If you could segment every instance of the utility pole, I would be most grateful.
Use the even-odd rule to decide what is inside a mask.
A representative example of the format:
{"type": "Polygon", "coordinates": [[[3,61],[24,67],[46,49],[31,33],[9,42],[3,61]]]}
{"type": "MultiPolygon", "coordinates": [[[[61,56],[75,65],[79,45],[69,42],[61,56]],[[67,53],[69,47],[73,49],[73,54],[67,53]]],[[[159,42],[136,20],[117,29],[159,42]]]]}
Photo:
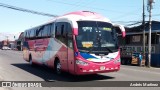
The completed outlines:
{"type": "Polygon", "coordinates": [[[153,0],[148,0],[148,5],[149,19],[149,30],[148,37],[149,35],[148,42],[148,67],[152,66],[151,65],[151,28],[152,14],[152,3],[155,1],[153,0]]]}
{"type": "Polygon", "coordinates": [[[144,0],[143,1],[143,15],[142,13],[143,19],[143,23],[142,21],[143,29],[143,59],[146,60],[145,57],[145,9],[144,0]]]}

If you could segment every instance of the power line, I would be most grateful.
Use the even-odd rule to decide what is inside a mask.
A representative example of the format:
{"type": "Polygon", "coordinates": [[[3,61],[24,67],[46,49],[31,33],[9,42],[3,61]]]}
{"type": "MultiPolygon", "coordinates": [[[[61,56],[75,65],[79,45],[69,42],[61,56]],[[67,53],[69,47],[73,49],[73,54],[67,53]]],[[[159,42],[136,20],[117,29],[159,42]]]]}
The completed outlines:
{"type": "Polygon", "coordinates": [[[0,3],[0,6],[6,8],[15,10],[25,12],[39,15],[51,17],[57,17],[59,15],[54,15],[46,13],[35,11],[31,10],[18,7],[6,4],[2,3],[0,3]]]}
{"type": "MultiPolygon", "coordinates": [[[[84,7],[88,8],[93,9],[104,11],[109,11],[113,13],[122,13],[124,14],[120,16],[115,18],[115,19],[119,19],[128,17],[132,15],[137,15],[137,12],[134,12],[139,10],[140,10],[138,7],[138,10],[137,9],[131,12],[126,13],[119,11],[112,10],[101,8],[94,7],[86,6],[85,4],[83,5],[77,2],[73,4],[74,3],[69,3],[55,0],[46,0],[48,1],[56,3],[58,3],[67,5],[79,7],[84,7]],[[78,4],[77,5],[77,3],[78,3],[78,4]],[[129,14],[131,15],[128,15],[129,14]]],[[[129,5],[129,7],[130,7],[130,6],[129,5]]]]}
{"type": "Polygon", "coordinates": [[[115,22],[126,23],[130,23],[141,22],[139,21],[113,21],[111,22],[115,22]]]}
{"type": "Polygon", "coordinates": [[[137,25],[143,23],[140,21],[138,22],[137,22],[130,24],[124,25],[127,26],[132,26],[137,25]]]}
{"type": "Polygon", "coordinates": [[[74,6],[73,4],[72,7],[67,10],[64,10],[68,12],[79,8],[80,7],[82,7],[80,5],[86,6],[91,4],[92,3],[94,2],[92,0],[90,1],[88,0],[88,2],[81,0],[79,2],[75,2],[74,6]]]}
{"type": "Polygon", "coordinates": [[[54,0],[48,0],[46,1],[51,1],[51,2],[63,4],[73,6],[82,7],[94,9],[98,10],[107,11],[111,11],[113,13],[124,13],[124,12],[112,10],[100,8],[92,7],[84,5],[77,4],[73,4],[60,1],[54,0]]]}
{"type": "Polygon", "coordinates": [[[139,8],[135,10],[130,12],[125,13],[121,13],[123,14],[114,18],[115,19],[120,19],[132,16],[136,16],[140,14],[138,13],[137,15],[137,11],[141,9],[142,8],[139,8]],[[136,12],[135,13],[135,11],[136,11],[136,12]]]}

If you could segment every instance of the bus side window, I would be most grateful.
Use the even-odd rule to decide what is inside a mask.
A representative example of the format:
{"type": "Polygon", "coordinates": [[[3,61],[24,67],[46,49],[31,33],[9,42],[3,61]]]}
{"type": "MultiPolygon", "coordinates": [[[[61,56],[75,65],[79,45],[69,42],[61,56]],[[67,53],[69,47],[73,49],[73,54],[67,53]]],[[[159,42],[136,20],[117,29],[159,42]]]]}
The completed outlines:
{"type": "Polygon", "coordinates": [[[62,33],[61,30],[62,29],[61,26],[61,22],[57,22],[55,25],[55,39],[56,37],[59,41],[60,40],[61,34],[62,33]]]}
{"type": "Polygon", "coordinates": [[[66,39],[64,35],[65,30],[65,26],[66,27],[64,22],[60,22],[62,23],[58,23],[60,24],[59,28],[60,30],[58,31],[61,31],[59,38],[60,41],[66,45],[66,39]]]}
{"type": "Polygon", "coordinates": [[[55,32],[54,27],[55,27],[54,23],[52,23],[50,29],[50,36],[53,37],[55,36],[55,32]]]}
{"type": "Polygon", "coordinates": [[[69,23],[64,23],[63,28],[64,28],[63,33],[62,32],[63,37],[67,38],[69,36],[67,35],[73,33],[71,32],[71,28],[69,23]]]}
{"type": "Polygon", "coordinates": [[[27,31],[25,31],[25,36],[23,36],[27,39],[28,38],[27,35],[27,31]]]}
{"type": "Polygon", "coordinates": [[[66,23],[62,23],[61,28],[61,40],[66,46],[67,44],[67,38],[68,40],[67,35],[67,27],[66,29],[67,25],[66,23]]]}
{"type": "Polygon", "coordinates": [[[32,29],[30,33],[30,39],[34,39],[35,37],[35,29],[32,29]]]}
{"type": "Polygon", "coordinates": [[[44,30],[40,30],[38,36],[39,40],[42,36],[42,31],[44,30]]]}
{"type": "Polygon", "coordinates": [[[57,39],[58,34],[57,36],[57,26],[55,26],[55,36],[57,39]]]}
{"type": "Polygon", "coordinates": [[[28,32],[28,37],[30,40],[30,29],[28,32]]]}
{"type": "Polygon", "coordinates": [[[67,45],[67,38],[68,40],[67,35],[67,26],[66,22],[57,22],[55,26],[55,37],[59,40],[66,45],[67,45]]]}
{"type": "Polygon", "coordinates": [[[44,38],[48,38],[50,33],[50,24],[46,25],[45,24],[43,31],[42,29],[43,33],[42,31],[42,35],[44,38]]]}
{"type": "Polygon", "coordinates": [[[72,28],[70,23],[67,23],[67,28],[68,34],[72,35],[72,28]]]}
{"type": "Polygon", "coordinates": [[[63,35],[64,27],[64,25],[61,25],[61,35],[63,35]]]}
{"type": "Polygon", "coordinates": [[[29,34],[27,29],[26,34],[26,38],[29,39],[29,35],[27,34],[29,34]]]}
{"type": "Polygon", "coordinates": [[[67,28],[66,26],[67,38],[68,43],[67,46],[72,49],[73,49],[73,42],[72,38],[73,40],[72,35],[72,29],[70,23],[68,23],[66,24],[67,28]]]}
{"type": "Polygon", "coordinates": [[[57,37],[58,35],[58,38],[61,34],[61,23],[59,22],[57,23],[56,24],[56,30],[55,28],[56,32],[55,33],[57,37]]]}
{"type": "Polygon", "coordinates": [[[42,33],[44,26],[40,27],[36,32],[36,35],[39,40],[42,36],[42,33]]]}
{"type": "Polygon", "coordinates": [[[47,35],[47,25],[45,25],[43,30],[42,31],[42,37],[46,37],[47,35]]]}

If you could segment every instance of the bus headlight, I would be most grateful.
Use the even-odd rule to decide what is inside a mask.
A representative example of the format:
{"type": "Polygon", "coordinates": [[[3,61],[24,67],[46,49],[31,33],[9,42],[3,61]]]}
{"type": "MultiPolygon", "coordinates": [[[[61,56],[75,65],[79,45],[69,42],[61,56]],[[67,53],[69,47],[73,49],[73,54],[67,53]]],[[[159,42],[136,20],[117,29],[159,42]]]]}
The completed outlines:
{"type": "Polygon", "coordinates": [[[119,59],[115,60],[114,64],[115,62],[115,64],[121,62],[121,61],[120,57],[119,59]]]}
{"type": "Polygon", "coordinates": [[[76,64],[83,65],[83,66],[87,66],[88,64],[88,63],[80,60],[76,60],[76,64]]]}

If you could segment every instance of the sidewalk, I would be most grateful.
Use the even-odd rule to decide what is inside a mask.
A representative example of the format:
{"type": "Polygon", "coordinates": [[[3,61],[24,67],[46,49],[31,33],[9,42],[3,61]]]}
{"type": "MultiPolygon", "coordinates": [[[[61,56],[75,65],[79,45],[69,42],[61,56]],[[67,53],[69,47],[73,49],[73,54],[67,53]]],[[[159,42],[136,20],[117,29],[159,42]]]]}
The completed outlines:
{"type": "Polygon", "coordinates": [[[130,65],[125,66],[127,65],[121,65],[121,67],[125,67],[126,68],[139,70],[150,71],[156,72],[160,73],[160,67],[150,67],[150,68],[146,66],[140,66],[142,67],[138,66],[134,66],[130,65]]]}

